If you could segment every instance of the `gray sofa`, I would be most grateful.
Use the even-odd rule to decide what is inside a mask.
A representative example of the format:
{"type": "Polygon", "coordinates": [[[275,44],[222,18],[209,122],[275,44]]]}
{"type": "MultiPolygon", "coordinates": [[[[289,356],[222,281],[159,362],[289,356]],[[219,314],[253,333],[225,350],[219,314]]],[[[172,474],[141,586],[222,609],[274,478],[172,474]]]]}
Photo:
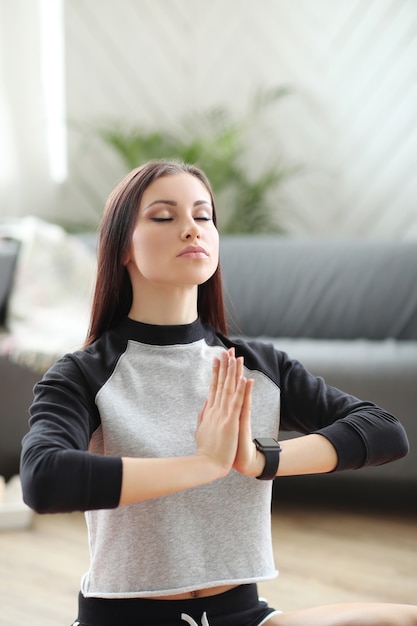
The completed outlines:
{"type": "MultiPolygon", "coordinates": [[[[265,339],[301,362],[314,374],[321,376],[329,383],[363,399],[379,404],[400,418],[408,433],[412,451],[405,459],[384,466],[317,477],[291,478],[276,482],[276,488],[289,493],[296,487],[307,487],[314,498],[323,488],[336,494],[349,491],[369,498],[371,485],[373,492],[389,490],[394,495],[404,494],[417,503],[417,243],[391,242],[382,241],[297,239],[274,236],[235,236],[222,239],[221,259],[231,333],[265,339]]],[[[281,433],[284,438],[295,434],[281,433]]]]}
{"type": "MultiPolygon", "coordinates": [[[[389,484],[395,494],[404,489],[408,495],[417,492],[417,244],[393,242],[296,239],[272,236],[239,236],[221,237],[221,259],[231,333],[264,339],[301,361],[315,374],[323,376],[327,382],[362,398],[374,401],[399,417],[407,430],[412,450],[406,458],[386,466],[307,479],[309,485],[317,479],[319,492],[324,486],[327,491],[352,484],[355,491],[371,482],[373,490],[379,488],[385,490],[389,484]]],[[[31,401],[32,387],[40,375],[11,362],[5,357],[0,357],[0,474],[9,475],[17,471],[21,438],[27,428],[27,408],[31,401]]],[[[298,478],[279,481],[279,489],[292,489],[298,478]]]]}

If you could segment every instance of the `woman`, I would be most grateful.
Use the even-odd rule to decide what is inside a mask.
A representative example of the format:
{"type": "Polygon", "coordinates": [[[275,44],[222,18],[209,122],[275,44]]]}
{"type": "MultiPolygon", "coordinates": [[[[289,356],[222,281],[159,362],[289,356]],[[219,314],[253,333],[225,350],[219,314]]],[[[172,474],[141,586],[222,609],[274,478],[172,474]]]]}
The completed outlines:
{"type": "Polygon", "coordinates": [[[397,624],[403,626],[417,623],[417,608],[405,605],[350,605],[281,613],[258,599],[256,583],[276,576],[270,537],[270,505],[272,480],[275,476],[327,472],[389,462],[408,453],[407,437],[398,421],[378,407],[338,391],[312,376],[298,363],[265,344],[227,338],[219,262],[219,244],[213,195],[205,175],[193,166],[158,160],[134,170],[119,184],[109,198],[101,226],[97,278],[89,333],[84,349],[66,356],[54,365],[36,387],[29,432],[23,442],[21,477],[26,502],[39,512],[86,511],[91,553],[90,567],[82,581],[77,624],[81,626],[182,625],[214,626],[297,625],[397,624]],[[300,431],[306,436],[277,444],[278,429],[300,431]]]}

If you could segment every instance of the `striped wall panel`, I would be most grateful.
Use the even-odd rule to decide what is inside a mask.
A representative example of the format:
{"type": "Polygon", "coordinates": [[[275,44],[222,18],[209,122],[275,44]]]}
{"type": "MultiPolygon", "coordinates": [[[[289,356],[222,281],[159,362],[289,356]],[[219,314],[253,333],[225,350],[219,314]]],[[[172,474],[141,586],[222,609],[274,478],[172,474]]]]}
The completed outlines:
{"type": "Polygon", "coordinates": [[[124,171],[117,159],[90,131],[91,125],[108,120],[170,129],[176,126],[186,113],[222,104],[241,115],[255,89],[290,84],[293,93],[265,115],[248,136],[247,164],[254,168],[278,158],[289,164],[303,165],[302,171],[283,186],[276,200],[280,220],[289,233],[334,236],[417,238],[417,3],[413,0],[250,0],[100,0],[66,0],[65,7],[68,120],[70,132],[70,178],[65,187],[62,202],[71,221],[97,220],[108,192],[124,171]]]}

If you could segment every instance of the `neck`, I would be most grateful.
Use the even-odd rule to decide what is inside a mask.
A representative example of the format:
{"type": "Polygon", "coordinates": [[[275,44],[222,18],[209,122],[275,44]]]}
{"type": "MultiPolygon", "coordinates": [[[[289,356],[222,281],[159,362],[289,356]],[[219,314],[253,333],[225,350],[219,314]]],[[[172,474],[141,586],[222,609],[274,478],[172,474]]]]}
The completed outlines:
{"type": "Polygon", "coordinates": [[[151,293],[147,290],[141,290],[140,295],[133,295],[133,299],[132,306],[129,313],[129,317],[133,320],[149,324],[160,325],[180,325],[189,324],[195,321],[198,315],[197,310],[197,286],[163,290],[159,288],[151,293]]]}

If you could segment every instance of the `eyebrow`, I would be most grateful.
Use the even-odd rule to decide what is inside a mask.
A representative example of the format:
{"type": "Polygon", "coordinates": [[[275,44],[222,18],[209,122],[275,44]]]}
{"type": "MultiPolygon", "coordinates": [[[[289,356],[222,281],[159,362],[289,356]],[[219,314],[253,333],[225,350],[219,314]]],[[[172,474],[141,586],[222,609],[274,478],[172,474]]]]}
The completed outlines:
{"type": "MultiPolygon", "coordinates": [[[[177,202],[173,200],[164,199],[161,199],[153,201],[145,207],[144,206],[144,210],[146,210],[157,204],[165,204],[171,206],[177,206],[177,202]]],[[[198,200],[193,203],[193,206],[207,205],[211,207],[212,205],[210,201],[206,200],[198,200]]]]}

